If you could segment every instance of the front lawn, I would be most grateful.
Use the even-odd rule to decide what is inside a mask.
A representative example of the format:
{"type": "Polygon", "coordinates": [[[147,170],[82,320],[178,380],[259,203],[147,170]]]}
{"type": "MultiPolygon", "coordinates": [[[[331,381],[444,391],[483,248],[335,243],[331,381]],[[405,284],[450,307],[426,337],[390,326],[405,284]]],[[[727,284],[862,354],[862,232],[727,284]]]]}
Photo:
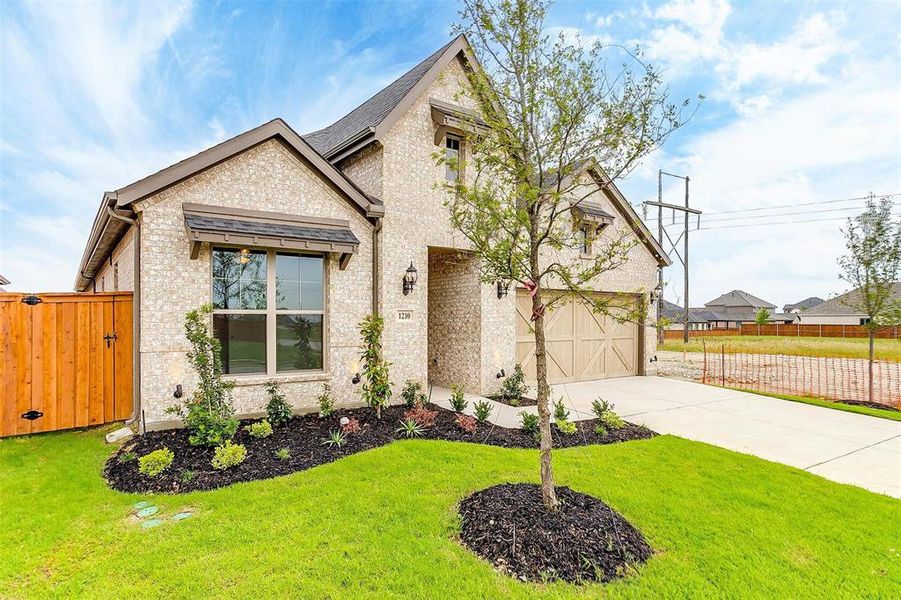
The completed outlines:
{"type": "Polygon", "coordinates": [[[750,597],[891,597],[901,587],[901,502],[856,488],[837,484],[798,470],[670,436],[612,445],[571,448],[556,452],[557,483],[600,498],[642,531],[657,553],[635,574],[607,585],[524,584],[498,573],[454,541],[460,525],[455,504],[476,490],[507,481],[537,481],[537,451],[428,440],[400,441],[289,476],[177,496],[138,496],[111,491],[99,476],[111,448],[103,444],[100,430],[0,439],[0,597],[295,597],[312,598],[461,597],[750,597]],[[147,499],[159,507],[163,525],[144,530],[129,518],[133,503],[147,499]],[[169,517],[185,507],[195,515],[178,523],[169,517]]]}
{"type": "MultiPolygon", "coordinates": [[[[719,352],[723,344],[727,353],[777,354],[824,357],[857,358],[864,359],[868,358],[868,340],[864,338],[834,338],[771,336],[710,336],[690,338],[686,346],[681,339],[675,340],[669,339],[657,349],[668,351],[677,351],[702,352],[705,343],[708,351],[719,352]]],[[[875,344],[875,355],[878,360],[901,361],[901,341],[890,339],[876,339],[875,344]]]]}

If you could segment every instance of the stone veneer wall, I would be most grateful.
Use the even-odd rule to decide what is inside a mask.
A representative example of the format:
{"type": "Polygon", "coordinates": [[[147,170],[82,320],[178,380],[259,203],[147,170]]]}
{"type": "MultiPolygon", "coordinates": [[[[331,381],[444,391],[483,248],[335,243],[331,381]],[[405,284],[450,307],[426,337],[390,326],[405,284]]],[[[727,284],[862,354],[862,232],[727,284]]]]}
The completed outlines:
{"type": "Polygon", "coordinates": [[[479,393],[481,389],[481,336],[482,316],[478,264],[476,258],[460,253],[434,252],[429,254],[428,267],[428,384],[449,388],[454,384],[463,386],[467,392],[479,393]]]}
{"type": "Polygon", "coordinates": [[[105,262],[104,267],[95,275],[96,291],[134,291],[134,227],[130,226],[126,233],[113,250],[110,259],[105,262]],[[115,276],[118,267],[118,277],[115,276]]]}
{"type": "MultiPolygon", "coordinates": [[[[175,401],[172,394],[176,384],[181,383],[189,395],[196,380],[187,366],[183,320],[185,312],[211,301],[211,269],[209,244],[204,244],[197,260],[190,260],[190,245],[183,220],[182,203],[189,202],[348,220],[361,245],[344,272],[340,270],[335,257],[327,261],[327,346],[325,372],[277,376],[290,403],[298,411],[317,409],[315,397],[323,383],[331,383],[336,401],[344,406],[359,403],[359,389],[350,383],[358,358],[357,324],[371,311],[371,225],[353,206],[319,178],[301,159],[278,141],[270,140],[156,195],[136,206],[142,223],[142,277],[141,320],[142,405],[149,428],[173,419],[163,411],[175,401]]],[[[238,377],[233,399],[239,415],[261,412],[268,401],[263,387],[267,375],[238,377]]]]}

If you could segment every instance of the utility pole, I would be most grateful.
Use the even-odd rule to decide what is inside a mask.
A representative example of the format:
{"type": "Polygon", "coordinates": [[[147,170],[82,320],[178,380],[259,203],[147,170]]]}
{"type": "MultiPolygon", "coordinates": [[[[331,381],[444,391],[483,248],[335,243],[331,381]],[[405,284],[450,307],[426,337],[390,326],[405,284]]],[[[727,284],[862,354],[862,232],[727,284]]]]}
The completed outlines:
{"type": "MultiPolygon", "coordinates": [[[[664,242],[664,236],[669,241],[672,251],[683,265],[684,275],[683,343],[687,344],[689,340],[689,265],[688,261],[689,245],[689,218],[692,213],[698,216],[698,226],[702,211],[689,207],[689,177],[670,173],[658,169],[658,202],[644,202],[648,206],[656,206],[658,210],[658,240],[662,246],[664,242]],[[683,180],[685,185],[684,196],[684,206],[663,202],[663,175],[683,180]],[[675,223],[675,213],[681,211],[684,215],[684,228],[679,237],[674,241],[664,229],[662,220],[664,208],[672,210],[675,223]],[[682,254],[679,253],[678,245],[681,240],[684,244],[682,254]]],[[[663,287],[663,275],[661,267],[658,271],[658,280],[661,290],[663,287]]],[[[658,300],[657,316],[659,321],[662,315],[662,302],[658,300]]],[[[661,331],[658,335],[658,340],[663,335],[661,331]]]]}

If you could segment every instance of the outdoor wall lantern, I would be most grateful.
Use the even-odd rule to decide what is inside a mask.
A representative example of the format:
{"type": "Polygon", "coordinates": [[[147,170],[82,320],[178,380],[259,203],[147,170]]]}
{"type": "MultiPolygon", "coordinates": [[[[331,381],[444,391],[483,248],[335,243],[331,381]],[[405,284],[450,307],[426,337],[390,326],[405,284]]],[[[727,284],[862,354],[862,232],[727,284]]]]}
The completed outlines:
{"type": "Polygon", "coordinates": [[[502,280],[498,280],[496,284],[497,290],[497,298],[500,299],[508,295],[508,284],[505,284],[502,280]]]}
{"type": "Polygon", "coordinates": [[[660,299],[663,289],[659,283],[650,293],[649,299],[651,303],[653,303],[660,299]]]}
{"type": "Polygon", "coordinates": [[[407,295],[412,292],[418,279],[418,273],[412,262],[406,270],[403,279],[403,294],[407,295]]]}

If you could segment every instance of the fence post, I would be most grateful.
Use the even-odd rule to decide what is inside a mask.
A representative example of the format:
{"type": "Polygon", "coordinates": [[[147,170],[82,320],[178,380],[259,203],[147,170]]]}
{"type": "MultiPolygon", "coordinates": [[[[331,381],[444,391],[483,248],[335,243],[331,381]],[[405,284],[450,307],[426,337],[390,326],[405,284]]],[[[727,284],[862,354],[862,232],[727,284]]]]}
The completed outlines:
{"type": "Polygon", "coordinates": [[[722,386],[725,387],[725,347],[723,344],[721,347],[721,378],[722,386]]]}

